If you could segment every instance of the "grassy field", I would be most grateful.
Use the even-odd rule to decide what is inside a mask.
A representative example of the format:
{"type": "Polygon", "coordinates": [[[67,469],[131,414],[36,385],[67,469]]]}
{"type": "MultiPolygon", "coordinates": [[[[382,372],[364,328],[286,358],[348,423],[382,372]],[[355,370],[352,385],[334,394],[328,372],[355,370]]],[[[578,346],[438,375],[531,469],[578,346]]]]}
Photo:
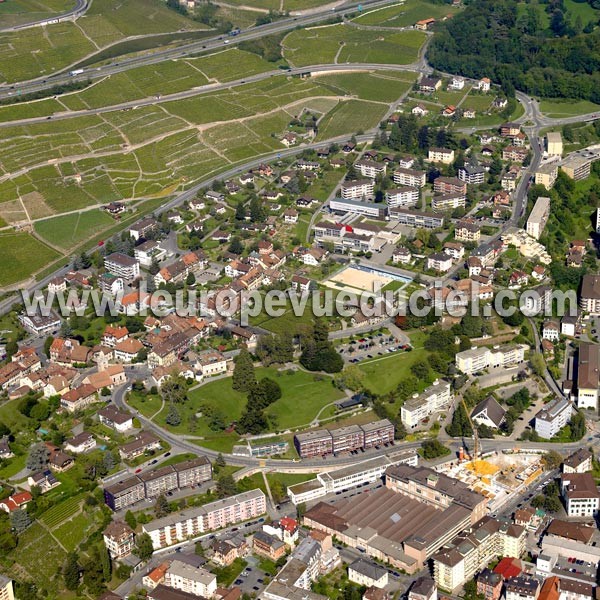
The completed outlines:
{"type": "Polygon", "coordinates": [[[51,74],[79,61],[102,48],[131,36],[204,29],[205,26],[169,10],[160,0],[124,0],[115,7],[111,0],[96,0],[85,15],[78,19],[77,23],[67,22],[0,34],[0,49],[3,59],[0,69],[0,79],[12,82],[51,74]]]}
{"type": "Polygon", "coordinates": [[[595,111],[600,111],[600,106],[589,101],[583,100],[555,99],[543,99],[540,103],[540,109],[547,117],[557,118],[566,117],[591,113],[595,111]]]}
{"type": "Polygon", "coordinates": [[[417,31],[396,32],[378,31],[375,36],[372,30],[355,28],[342,24],[293,31],[283,39],[284,57],[295,66],[326,63],[365,62],[383,64],[408,64],[417,59],[418,51],[426,37],[424,33],[417,31]]]}
{"type": "Polygon", "coordinates": [[[36,233],[52,244],[68,250],[78,245],[109,227],[111,225],[115,223],[114,219],[108,215],[105,211],[99,210],[93,210],[81,213],[76,213],[49,219],[37,222],[35,227],[36,233]]]}
{"type": "Polygon", "coordinates": [[[355,133],[361,130],[365,131],[376,126],[381,121],[387,110],[387,105],[358,100],[351,100],[346,102],[341,103],[321,121],[319,129],[318,139],[326,139],[336,137],[348,133],[349,125],[351,128],[350,133],[355,133]]]}
{"type": "Polygon", "coordinates": [[[365,387],[372,392],[381,395],[388,393],[395,389],[399,382],[407,377],[410,373],[410,367],[417,362],[426,358],[427,353],[422,346],[423,338],[422,334],[415,334],[411,336],[411,342],[414,347],[413,351],[408,353],[403,352],[390,354],[386,356],[368,361],[361,362],[359,366],[361,370],[365,373],[365,387]]]}
{"type": "Polygon", "coordinates": [[[30,235],[22,233],[0,235],[0,254],[3,264],[0,274],[0,286],[11,285],[23,280],[44,266],[48,262],[57,258],[59,254],[30,235]]]}
{"type": "MultiPolygon", "coordinates": [[[[270,406],[265,412],[276,419],[278,429],[284,429],[306,425],[314,418],[322,407],[342,397],[341,392],[332,386],[330,378],[315,380],[315,375],[300,371],[281,373],[272,368],[259,368],[256,372],[258,379],[268,376],[278,382],[282,389],[282,398],[270,406]]],[[[241,415],[247,399],[244,394],[232,390],[230,377],[205,384],[189,393],[189,401],[185,408],[186,412],[197,411],[203,406],[209,406],[219,409],[231,420],[237,420],[241,415]]],[[[163,410],[156,421],[161,422],[167,410],[163,410]]],[[[178,428],[172,430],[186,430],[184,421],[178,428]]],[[[200,427],[203,431],[206,427],[200,418],[200,427]]]]}
{"type": "Polygon", "coordinates": [[[575,0],[565,0],[564,4],[566,11],[566,16],[574,23],[577,18],[580,18],[584,28],[590,22],[596,24],[598,20],[598,11],[593,8],[588,2],[579,2],[575,0]]]}
{"type": "Polygon", "coordinates": [[[415,81],[415,77],[408,73],[374,72],[376,73],[354,73],[320,76],[318,81],[329,86],[336,94],[345,95],[352,95],[363,100],[371,100],[383,102],[391,102],[395,101],[410,88],[415,81]]]}
{"type": "Polygon", "coordinates": [[[439,19],[452,14],[456,13],[458,9],[445,3],[441,4],[436,4],[422,0],[408,0],[402,4],[376,9],[365,13],[355,18],[355,22],[362,25],[393,27],[406,27],[414,25],[417,21],[429,18],[439,19]]]}

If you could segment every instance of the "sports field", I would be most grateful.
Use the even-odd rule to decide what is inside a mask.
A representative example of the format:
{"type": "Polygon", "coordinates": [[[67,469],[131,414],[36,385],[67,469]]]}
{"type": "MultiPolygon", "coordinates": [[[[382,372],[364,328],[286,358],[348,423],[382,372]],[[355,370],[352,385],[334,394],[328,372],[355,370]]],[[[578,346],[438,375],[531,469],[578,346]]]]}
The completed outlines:
{"type": "Polygon", "coordinates": [[[385,64],[409,64],[417,59],[419,49],[426,39],[426,35],[419,31],[406,31],[398,32],[380,31],[374,32],[368,29],[361,29],[343,24],[337,24],[294,31],[287,35],[282,42],[284,49],[284,56],[293,66],[300,66],[316,64],[366,63],[385,64]]]}
{"type": "Polygon", "coordinates": [[[349,291],[354,291],[358,290],[368,292],[373,292],[378,289],[382,289],[388,284],[395,280],[393,277],[384,275],[383,273],[378,273],[370,272],[352,267],[347,267],[332,277],[328,279],[325,283],[328,287],[349,289],[349,291]]]}

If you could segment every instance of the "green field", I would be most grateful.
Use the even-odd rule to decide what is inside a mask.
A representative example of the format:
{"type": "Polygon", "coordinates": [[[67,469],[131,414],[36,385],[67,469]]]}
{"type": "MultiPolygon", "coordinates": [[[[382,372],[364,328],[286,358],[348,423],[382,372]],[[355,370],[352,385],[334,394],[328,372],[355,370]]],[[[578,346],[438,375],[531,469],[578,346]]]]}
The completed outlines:
{"type": "Polygon", "coordinates": [[[45,598],[56,598],[55,593],[64,586],[60,572],[66,558],[67,554],[52,537],[49,532],[38,523],[35,523],[19,536],[19,543],[16,549],[9,553],[8,557],[16,563],[9,572],[17,579],[28,579],[35,582],[40,590],[47,590],[49,594],[41,594],[45,598]]]}
{"type": "Polygon", "coordinates": [[[13,82],[51,74],[77,62],[102,48],[131,36],[204,29],[205,26],[170,10],[160,0],[124,0],[115,7],[111,0],[95,0],[89,10],[76,23],[66,22],[0,34],[0,53],[3,58],[0,68],[0,79],[13,82]]]}
{"type": "Polygon", "coordinates": [[[100,210],[92,210],[84,212],[66,215],[37,222],[35,227],[36,233],[52,244],[67,250],[78,245],[91,238],[115,223],[114,219],[104,211],[100,210]]]}
{"type": "Polygon", "coordinates": [[[349,132],[349,126],[351,133],[355,133],[361,130],[365,131],[374,127],[380,122],[387,111],[387,105],[357,100],[352,100],[341,103],[323,119],[320,124],[318,138],[322,140],[339,136],[349,132]]]}
{"type": "Polygon", "coordinates": [[[329,86],[335,93],[345,95],[353,95],[360,99],[384,102],[393,102],[399,99],[401,95],[410,89],[415,80],[412,74],[400,72],[381,72],[371,73],[354,73],[320,76],[318,81],[329,86]]]}
{"type": "Polygon", "coordinates": [[[49,262],[58,258],[59,254],[30,235],[24,233],[0,234],[0,253],[3,265],[0,271],[0,287],[14,284],[25,279],[33,273],[41,269],[49,262]]]}
{"type": "Polygon", "coordinates": [[[3,27],[12,27],[41,20],[66,12],[75,6],[74,0],[11,0],[0,3],[0,21],[3,27]]]}
{"type": "Polygon", "coordinates": [[[600,111],[600,106],[589,101],[584,100],[556,99],[543,99],[540,103],[540,108],[544,115],[554,118],[559,118],[585,114],[600,111]]]}
{"type": "Polygon", "coordinates": [[[374,35],[373,31],[366,29],[359,29],[343,24],[333,25],[293,31],[283,39],[284,57],[295,66],[329,63],[349,63],[408,64],[416,60],[419,49],[425,41],[426,35],[418,31],[395,32],[379,31],[374,35]]]}
{"type": "Polygon", "coordinates": [[[437,4],[421,0],[407,0],[405,3],[373,10],[365,13],[354,19],[355,22],[362,25],[393,27],[406,27],[414,25],[418,21],[429,18],[439,19],[457,12],[457,8],[445,3],[437,4]]]}
{"type": "Polygon", "coordinates": [[[395,353],[376,358],[372,360],[361,362],[359,366],[361,370],[365,373],[365,387],[372,392],[379,395],[384,395],[394,390],[400,381],[406,378],[410,373],[410,367],[415,363],[427,357],[427,351],[422,347],[423,337],[421,334],[411,335],[411,342],[414,346],[413,351],[408,353],[404,352],[395,353]]]}
{"type": "MultiPolygon", "coordinates": [[[[333,386],[329,378],[315,380],[315,375],[301,371],[296,371],[291,374],[280,373],[275,368],[260,368],[255,371],[258,379],[268,376],[278,382],[282,389],[282,398],[270,406],[265,412],[276,419],[278,429],[285,429],[303,426],[311,422],[324,406],[342,397],[342,393],[333,386]]],[[[197,411],[203,406],[209,406],[219,409],[230,420],[238,420],[245,406],[246,398],[244,394],[232,390],[230,377],[207,383],[189,393],[189,400],[183,408],[186,417],[180,426],[171,429],[175,431],[187,431],[187,419],[192,411],[197,411]]],[[[198,423],[198,429],[195,433],[201,435],[213,435],[201,418],[198,423]]],[[[166,409],[157,418],[157,422],[163,425],[166,409]]]]}

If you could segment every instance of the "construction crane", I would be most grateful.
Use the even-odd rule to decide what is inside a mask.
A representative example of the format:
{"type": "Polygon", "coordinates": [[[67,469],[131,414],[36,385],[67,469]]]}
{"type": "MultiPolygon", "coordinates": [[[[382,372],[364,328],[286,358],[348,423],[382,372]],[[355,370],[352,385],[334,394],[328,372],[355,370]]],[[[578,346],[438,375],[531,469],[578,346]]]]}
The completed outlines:
{"type": "Polygon", "coordinates": [[[473,440],[474,440],[472,453],[469,453],[470,460],[474,463],[479,455],[480,451],[480,443],[477,425],[473,421],[470,415],[466,404],[464,398],[461,397],[461,401],[466,415],[470,425],[473,431],[473,440]]]}

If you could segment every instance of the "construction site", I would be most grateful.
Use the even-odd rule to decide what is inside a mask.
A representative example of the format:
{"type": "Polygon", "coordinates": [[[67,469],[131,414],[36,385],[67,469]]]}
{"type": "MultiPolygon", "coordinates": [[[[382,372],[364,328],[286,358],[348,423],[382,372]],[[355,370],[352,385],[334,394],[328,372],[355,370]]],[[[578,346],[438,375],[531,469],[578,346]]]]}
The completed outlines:
{"type": "Polygon", "coordinates": [[[543,472],[542,455],[531,451],[514,449],[514,451],[493,452],[481,455],[477,454],[474,459],[460,451],[459,460],[439,466],[436,470],[465,483],[474,491],[478,492],[488,498],[488,505],[490,512],[495,512],[512,497],[537,478],[543,472]]]}

